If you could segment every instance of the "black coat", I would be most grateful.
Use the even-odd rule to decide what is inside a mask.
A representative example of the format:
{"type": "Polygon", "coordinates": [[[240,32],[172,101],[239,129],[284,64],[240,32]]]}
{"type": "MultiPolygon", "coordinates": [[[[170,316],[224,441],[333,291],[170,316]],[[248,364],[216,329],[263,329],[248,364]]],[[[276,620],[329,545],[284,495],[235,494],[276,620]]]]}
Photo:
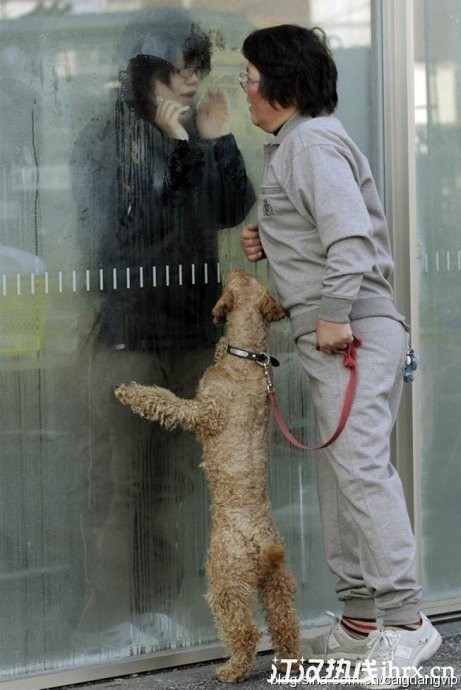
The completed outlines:
{"type": "Polygon", "coordinates": [[[255,200],[254,192],[246,174],[244,162],[233,135],[207,140],[201,140],[193,127],[188,142],[167,138],[154,124],[140,117],[120,98],[116,106],[116,121],[94,122],[100,136],[86,134],[80,137],[73,160],[76,195],[79,205],[79,222],[84,248],[95,247],[98,265],[104,272],[104,290],[97,336],[108,346],[139,350],[169,347],[192,348],[210,345],[217,339],[210,313],[220,291],[218,268],[218,230],[235,226],[243,220],[255,200]],[[95,245],[94,232],[100,237],[95,245]]]}

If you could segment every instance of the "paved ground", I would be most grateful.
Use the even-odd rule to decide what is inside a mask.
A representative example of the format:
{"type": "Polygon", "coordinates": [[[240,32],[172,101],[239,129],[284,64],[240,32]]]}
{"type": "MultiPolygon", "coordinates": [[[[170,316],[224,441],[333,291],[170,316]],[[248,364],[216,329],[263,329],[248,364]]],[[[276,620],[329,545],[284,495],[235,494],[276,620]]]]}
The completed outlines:
{"type": "MultiPolygon", "coordinates": [[[[239,690],[266,690],[270,685],[272,656],[268,654],[259,655],[254,672],[251,678],[234,686],[228,686],[216,680],[214,675],[219,663],[209,663],[173,669],[114,679],[91,684],[71,686],[80,690],[222,690],[226,687],[234,687],[239,690]]],[[[443,669],[453,668],[453,676],[446,683],[438,682],[437,679],[429,680],[420,679],[410,686],[425,690],[436,687],[444,687],[461,688],[461,625],[450,623],[437,625],[444,639],[441,647],[437,653],[421,670],[421,674],[429,676],[434,674],[440,677],[443,669]]],[[[311,688],[322,688],[326,690],[337,690],[342,686],[330,684],[314,684],[311,688]]],[[[309,687],[304,683],[299,687],[309,687]]],[[[285,683],[285,687],[291,687],[285,683]]]]}

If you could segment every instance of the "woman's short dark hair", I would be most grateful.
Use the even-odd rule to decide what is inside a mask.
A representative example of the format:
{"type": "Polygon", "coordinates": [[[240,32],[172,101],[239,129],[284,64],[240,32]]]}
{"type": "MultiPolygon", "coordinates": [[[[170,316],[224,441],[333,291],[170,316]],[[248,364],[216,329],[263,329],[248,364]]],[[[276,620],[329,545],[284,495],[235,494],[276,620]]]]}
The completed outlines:
{"type": "Polygon", "coordinates": [[[317,27],[310,29],[295,25],[280,25],[252,32],[244,41],[242,51],[246,59],[256,67],[261,74],[260,93],[272,104],[277,102],[284,107],[296,104],[302,114],[316,116],[323,112],[332,113],[338,104],[337,87],[337,70],[323,30],[317,27]]]}

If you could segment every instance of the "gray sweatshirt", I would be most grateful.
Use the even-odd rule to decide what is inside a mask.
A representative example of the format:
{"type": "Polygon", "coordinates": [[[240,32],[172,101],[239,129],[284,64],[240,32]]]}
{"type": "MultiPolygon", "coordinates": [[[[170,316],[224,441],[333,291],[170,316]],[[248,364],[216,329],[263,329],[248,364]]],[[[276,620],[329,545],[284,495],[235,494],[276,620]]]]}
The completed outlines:
{"type": "Polygon", "coordinates": [[[315,330],[318,319],[339,323],[372,316],[387,316],[404,323],[404,317],[395,309],[390,281],[393,265],[387,225],[368,161],[350,138],[337,118],[330,115],[313,118],[295,113],[284,125],[275,137],[264,146],[265,167],[258,212],[260,238],[270,266],[272,284],[283,307],[288,311],[295,338],[315,330]]]}

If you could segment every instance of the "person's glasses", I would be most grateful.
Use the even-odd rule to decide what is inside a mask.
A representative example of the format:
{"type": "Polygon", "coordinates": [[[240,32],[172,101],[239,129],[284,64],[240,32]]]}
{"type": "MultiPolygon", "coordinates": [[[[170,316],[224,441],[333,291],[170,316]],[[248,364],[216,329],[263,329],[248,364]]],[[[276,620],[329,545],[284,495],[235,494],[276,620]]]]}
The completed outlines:
{"type": "Polygon", "coordinates": [[[211,69],[204,67],[187,67],[179,69],[176,68],[175,70],[177,74],[186,79],[187,79],[195,75],[200,79],[205,78],[209,73],[211,69]]]}
{"type": "Polygon", "coordinates": [[[246,72],[242,72],[238,75],[238,79],[242,89],[246,91],[249,84],[256,84],[260,83],[260,80],[255,80],[250,78],[248,74],[246,72]]]}

